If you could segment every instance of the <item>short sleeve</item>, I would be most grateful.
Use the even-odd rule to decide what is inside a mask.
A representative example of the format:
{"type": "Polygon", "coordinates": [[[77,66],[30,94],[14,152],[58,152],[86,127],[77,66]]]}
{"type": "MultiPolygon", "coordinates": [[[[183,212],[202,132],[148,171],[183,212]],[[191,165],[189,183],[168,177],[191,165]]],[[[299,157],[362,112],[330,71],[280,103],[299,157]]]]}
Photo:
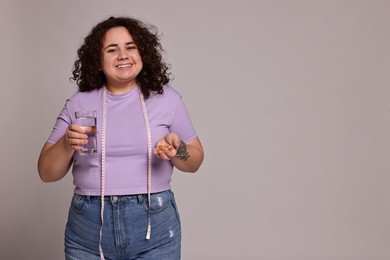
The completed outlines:
{"type": "Polygon", "coordinates": [[[62,110],[57,118],[56,122],[50,135],[47,141],[50,143],[55,144],[64,134],[71,121],[68,110],[68,105],[70,101],[68,100],[67,100],[62,110]]]}
{"type": "Polygon", "coordinates": [[[179,135],[179,136],[184,142],[188,142],[196,138],[198,136],[197,135],[193,127],[189,114],[185,105],[181,97],[179,96],[177,100],[175,110],[170,128],[170,131],[175,133],[179,135]]]}

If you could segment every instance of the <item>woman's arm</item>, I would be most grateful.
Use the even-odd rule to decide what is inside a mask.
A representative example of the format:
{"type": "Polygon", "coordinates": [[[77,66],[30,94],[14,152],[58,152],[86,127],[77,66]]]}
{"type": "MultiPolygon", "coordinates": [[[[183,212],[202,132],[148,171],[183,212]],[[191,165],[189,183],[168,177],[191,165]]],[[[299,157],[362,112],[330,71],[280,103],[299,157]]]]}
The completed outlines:
{"type": "Polygon", "coordinates": [[[178,135],[174,133],[169,133],[163,138],[159,140],[153,152],[156,157],[167,160],[171,160],[172,164],[178,169],[184,172],[191,172],[193,173],[197,171],[201,165],[203,161],[204,155],[203,149],[199,137],[186,143],[183,143],[178,135]]]}
{"type": "Polygon", "coordinates": [[[41,151],[38,161],[38,170],[40,178],[45,182],[52,182],[57,181],[64,177],[68,172],[73,161],[73,155],[74,151],[82,149],[81,145],[87,143],[87,135],[85,135],[80,127],[76,125],[70,125],[67,129],[63,137],[61,137],[57,143],[53,144],[46,142],[41,151]]]}

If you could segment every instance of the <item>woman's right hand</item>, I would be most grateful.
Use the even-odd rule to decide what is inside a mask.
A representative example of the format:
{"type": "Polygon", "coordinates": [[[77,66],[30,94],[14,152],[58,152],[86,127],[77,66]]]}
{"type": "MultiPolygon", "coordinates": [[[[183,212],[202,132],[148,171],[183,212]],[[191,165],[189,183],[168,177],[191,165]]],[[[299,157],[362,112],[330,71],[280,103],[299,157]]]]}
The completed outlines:
{"type": "Polygon", "coordinates": [[[54,144],[46,142],[41,151],[38,162],[38,169],[39,175],[44,182],[51,182],[59,180],[65,176],[69,170],[73,162],[73,157],[74,151],[78,151],[83,149],[82,145],[86,144],[88,141],[86,131],[88,131],[88,127],[81,127],[77,125],[73,124],[68,126],[63,136],[54,144]]]}
{"type": "Polygon", "coordinates": [[[85,128],[87,127],[81,127],[75,124],[70,124],[72,125],[69,125],[65,133],[65,142],[67,146],[74,150],[79,151],[83,149],[83,147],[82,146],[88,143],[88,138],[87,134],[85,134],[86,129],[85,128]]]}

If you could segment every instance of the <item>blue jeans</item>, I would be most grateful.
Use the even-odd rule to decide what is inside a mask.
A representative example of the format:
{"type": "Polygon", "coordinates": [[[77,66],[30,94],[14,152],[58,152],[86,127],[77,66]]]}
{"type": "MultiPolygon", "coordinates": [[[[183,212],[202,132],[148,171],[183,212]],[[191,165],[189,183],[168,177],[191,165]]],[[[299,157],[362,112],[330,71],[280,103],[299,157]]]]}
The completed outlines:
{"type": "MultiPolygon", "coordinates": [[[[102,242],[102,247],[105,258],[113,260],[126,259],[176,260],[180,259],[181,243],[181,231],[180,220],[173,193],[169,190],[151,195],[151,238],[146,240],[147,225],[148,203],[147,195],[107,196],[105,198],[104,220],[102,242]]],[[[99,235],[101,223],[100,212],[101,201],[99,196],[83,196],[74,194],[71,204],[65,232],[65,256],[67,260],[100,260],[99,251],[99,235]]]]}

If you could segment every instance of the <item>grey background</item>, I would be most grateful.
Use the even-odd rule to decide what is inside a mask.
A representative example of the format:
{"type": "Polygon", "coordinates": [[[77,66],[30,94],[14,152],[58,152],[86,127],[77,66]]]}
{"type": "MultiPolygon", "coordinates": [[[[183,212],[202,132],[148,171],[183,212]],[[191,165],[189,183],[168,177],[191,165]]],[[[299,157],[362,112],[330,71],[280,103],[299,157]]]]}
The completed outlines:
{"type": "Polygon", "coordinates": [[[173,183],[183,222],[183,260],[211,259],[318,260],[390,260],[390,181],[389,177],[390,165],[390,72],[390,1],[202,1],[73,1],[28,1],[0,0],[1,142],[0,209],[0,259],[63,259],[63,232],[73,188],[71,175],[56,183],[44,184],[39,180],[36,168],[38,155],[65,101],[77,88],[68,81],[78,46],[94,24],[111,15],[130,15],[157,26],[163,34],[162,42],[176,79],[171,83],[182,94],[198,133],[204,144],[206,159],[197,176],[175,172],[173,183]]]}

